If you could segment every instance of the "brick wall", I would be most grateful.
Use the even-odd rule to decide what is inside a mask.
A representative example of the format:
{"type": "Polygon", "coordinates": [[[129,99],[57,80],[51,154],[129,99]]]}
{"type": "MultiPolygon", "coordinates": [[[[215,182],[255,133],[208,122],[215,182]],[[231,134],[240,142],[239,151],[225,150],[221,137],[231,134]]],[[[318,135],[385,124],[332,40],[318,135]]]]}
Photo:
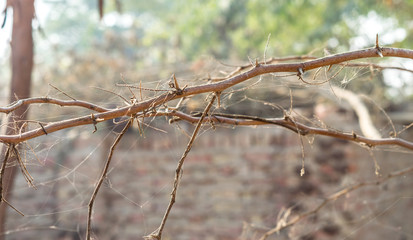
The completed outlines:
{"type": "MultiPolygon", "coordinates": [[[[299,176],[301,165],[301,149],[299,137],[291,132],[277,127],[235,128],[218,127],[201,133],[185,163],[177,198],[164,232],[164,239],[256,239],[270,227],[275,226],[280,213],[290,207],[293,215],[313,209],[324,197],[356,182],[368,179],[375,179],[373,160],[368,150],[354,144],[323,137],[304,137],[306,173],[303,177],[299,176]]],[[[32,144],[39,161],[28,150],[26,158],[31,172],[37,183],[37,190],[29,189],[23,178],[19,176],[11,203],[26,214],[23,218],[10,209],[8,229],[17,231],[9,233],[7,239],[79,239],[83,239],[87,213],[87,205],[109,148],[115,136],[100,125],[99,131],[92,135],[90,127],[81,128],[87,134],[76,134],[76,138],[69,139],[70,132],[56,133],[40,139],[41,145],[32,144]]],[[[125,135],[118,147],[111,165],[109,176],[97,198],[93,218],[94,230],[98,239],[139,239],[155,230],[159,225],[169,200],[176,166],[189,138],[182,131],[191,132],[192,126],[181,124],[182,129],[155,121],[151,125],[167,130],[167,134],[146,127],[144,138],[134,131],[125,135]]],[[[405,209],[413,208],[412,177],[408,175],[378,186],[365,188],[349,194],[329,205],[322,211],[269,239],[374,239],[402,239],[413,234],[411,227],[413,219],[405,209]]],[[[373,152],[380,165],[382,174],[411,165],[409,154],[393,152],[373,152]]],[[[341,120],[348,125],[346,117],[341,120]]]]}

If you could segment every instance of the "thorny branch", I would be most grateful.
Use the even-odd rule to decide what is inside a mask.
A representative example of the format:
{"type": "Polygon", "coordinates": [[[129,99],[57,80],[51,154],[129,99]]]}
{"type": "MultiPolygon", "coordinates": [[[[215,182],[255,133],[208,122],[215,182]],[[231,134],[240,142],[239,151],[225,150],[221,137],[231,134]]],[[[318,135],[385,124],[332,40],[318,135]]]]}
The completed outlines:
{"type": "MultiPolygon", "coordinates": [[[[198,94],[212,92],[221,92],[231,87],[254,77],[269,73],[284,72],[305,72],[310,70],[337,64],[357,59],[379,57],[376,47],[367,49],[337,54],[298,63],[264,64],[257,63],[249,70],[224,80],[185,88],[180,91],[170,91],[137,103],[116,109],[108,109],[97,106],[93,104],[82,102],[82,106],[99,112],[93,118],[89,115],[50,123],[42,128],[38,128],[26,131],[21,134],[11,135],[0,135],[0,141],[4,143],[19,143],[45,134],[45,132],[50,133],[64,129],[84,125],[97,123],[124,116],[130,116],[140,114],[149,109],[158,107],[172,100],[198,94]]],[[[380,48],[380,53],[382,56],[408,58],[413,59],[413,50],[394,48],[380,48]]],[[[29,99],[21,101],[46,102],[50,102],[55,104],[71,104],[74,106],[81,106],[80,101],[70,101],[66,103],[60,100],[52,102],[48,97],[42,100],[38,99],[34,100],[29,99]]],[[[0,112],[9,112],[13,105],[0,112]]],[[[23,104],[19,100],[16,104],[23,104]]]]}
{"type": "MultiPolygon", "coordinates": [[[[342,132],[335,130],[320,128],[308,126],[302,123],[296,121],[286,115],[282,118],[262,118],[254,116],[227,114],[212,114],[208,120],[215,123],[224,124],[246,126],[269,125],[275,125],[283,127],[301,135],[322,135],[344,140],[351,141],[364,144],[369,147],[384,145],[393,145],[402,147],[408,149],[413,150],[413,143],[400,138],[389,138],[373,139],[358,135],[353,132],[349,133],[342,132]]],[[[166,115],[176,117],[169,122],[180,120],[184,120],[193,123],[199,121],[199,117],[189,115],[180,111],[172,110],[174,111],[164,113],[158,112],[157,116],[166,115]]]]}
{"type": "Polygon", "coordinates": [[[91,226],[92,214],[94,202],[100,188],[103,182],[107,177],[107,173],[109,168],[115,148],[132,123],[134,118],[130,118],[127,123],[121,132],[117,137],[114,142],[110,148],[109,154],[106,161],[105,165],[102,171],[102,173],[97,183],[95,188],[88,205],[88,216],[87,221],[86,240],[90,240],[91,236],[92,227],[91,226]]]}
{"type": "Polygon", "coordinates": [[[413,172],[413,167],[404,170],[391,173],[384,177],[374,181],[362,182],[355,184],[333,194],[324,199],[324,201],[315,208],[311,210],[297,216],[286,222],[287,219],[283,219],[280,221],[284,221],[279,224],[274,228],[266,232],[259,240],[264,240],[271,235],[276,233],[293,225],[307,217],[312,215],[316,213],[330,202],[334,201],[343,196],[351,192],[363,187],[368,186],[373,186],[381,184],[395,177],[401,176],[409,173],[413,172]]]}
{"type": "Polygon", "coordinates": [[[77,100],[61,100],[53,98],[47,97],[34,97],[36,98],[21,99],[5,107],[0,107],[0,112],[8,114],[9,113],[14,111],[20,107],[24,105],[28,105],[32,104],[41,103],[53,104],[61,106],[74,106],[81,107],[92,110],[92,111],[101,112],[106,112],[112,110],[112,109],[105,108],[85,101],[77,100]]]}
{"type": "Polygon", "coordinates": [[[216,98],[216,94],[214,94],[212,98],[200,117],[191,137],[184,152],[179,161],[177,167],[175,171],[175,176],[173,185],[173,189],[171,193],[171,198],[159,228],[149,235],[144,238],[148,239],[161,239],[162,233],[166,222],[175,200],[179,184],[182,174],[182,168],[185,160],[192,147],[192,146],[199,131],[205,118],[213,104],[216,98]]]}

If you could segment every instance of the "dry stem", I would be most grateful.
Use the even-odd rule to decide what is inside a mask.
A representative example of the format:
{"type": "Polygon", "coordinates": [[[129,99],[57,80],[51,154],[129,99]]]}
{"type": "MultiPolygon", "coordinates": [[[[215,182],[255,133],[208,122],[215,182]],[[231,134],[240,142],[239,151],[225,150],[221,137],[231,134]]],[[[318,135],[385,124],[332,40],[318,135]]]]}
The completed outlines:
{"type": "MultiPolygon", "coordinates": [[[[364,144],[370,147],[382,145],[390,145],[399,146],[408,149],[413,150],[413,143],[400,138],[388,138],[374,139],[355,134],[354,132],[350,133],[341,132],[336,130],[327,129],[308,126],[302,123],[300,123],[289,117],[277,118],[269,118],[271,119],[243,115],[221,114],[212,114],[208,120],[216,123],[234,125],[250,126],[265,125],[271,124],[283,127],[302,135],[310,135],[310,134],[327,136],[335,138],[364,144]]],[[[163,115],[173,116],[179,119],[194,123],[198,121],[199,117],[189,115],[185,113],[177,111],[171,111],[173,112],[157,113],[158,116],[163,115]]],[[[174,119],[171,121],[175,121],[178,119],[174,119]]]]}
{"type": "Polygon", "coordinates": [[[154,238],[160,240],[162,236],[162,232],[164,228],[166,222],[173,205],[175,202],[177,192],[179,184],[182,174],[182,168],[185,160],[187,156],[191,149],[195,139],[201,127],[205,117],[209,111],[213,104],[216,98],[216,95],[213,96],[209,103],[203,112],[201,117],[200,117],[192,135],[183,154],[180,159],[178,163],[177,167],[175,171],[175,176],[174,180],[173,189],[171,193],[171,198],[159,228],[149,235],[144,238],[148,239],[152,239],[154,238]]]}
{"type": "Polygon", "coordinates": [[[10,144],[7,149],[5,155],[0,171],[0,203],[4,202],[5,203],[10,207],[13,209],[22,216],[24,216],[24,214],[20,211],[17,209],[6,200],[3,193],[3,178],[5,169],[10,155],[10,153],[15,147],[14,145],[10,144]]]}
{"type": "Polygon", "coordinates": [[[107,160],[101,175],[95,188],[88,205],[88,217],[87,221],[86,240],[90,240],[91,234],[91,222],[93,206],[98,192],[104,180],[106,179],[108,170],[110,165],[115,148],[134,120],[131,117],[127,123],[120,134],[117,137],[111,147],[110,150],[107,160]]]}
{"type": "Polygon", "coordinates": [[[329,202],[334,201],[343,196],[362,187],[378,185],[395,177],[401,176],[408,173],[413,172],[413,167],[400,171],[394,172],[387,175],[387,176],[375,181],[363,182],[353,185],[335,193],[329,196],[320,204],[315,208],[302,214],[301,214],[282,224],[279,224],[274,228],[266,232],[259,240],[264,240],[271,235],[276,233],[293,225],[305,218],[316,213],[321,209],[326,206],[329,202]]]}

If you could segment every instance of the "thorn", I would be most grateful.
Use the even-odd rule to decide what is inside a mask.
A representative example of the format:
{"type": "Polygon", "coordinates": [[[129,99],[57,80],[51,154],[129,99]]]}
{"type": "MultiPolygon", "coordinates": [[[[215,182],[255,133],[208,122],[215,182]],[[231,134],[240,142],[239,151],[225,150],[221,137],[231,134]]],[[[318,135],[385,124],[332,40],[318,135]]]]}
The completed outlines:
{"type": "Polygon", "coordinates": [[[302,68],[300,68],[302,67],[298,68],[298,76],[300,76],[304,74],[304,72],[302,68]]]}
{"type": "Polygon", "coordinates": [[[173,76],[172,74],[173,78],[176,90],[180,89],[176,78],[174,73],[173,76]]]}
{"type": "Polygon", "coordinates": [[[257,57],[255,60],[255,67],[259,67],[260,64],[259,63],[257,57]]]}
{"type": "Polygon", "coordinates": [[[329,67],[327,71],[331,71],[329,70],[331,69],[333,65],[329,65],[329,67]]]}
{"type": "Polygon", "coordinates": [[[298,71],[297,75],[300,80],[303,81],[302,75],[304,74],[303,68],[301,67],[296,70],[298,71]]]}
{"type": "Polygon", "coordinates": [[[187,86],[186,84],[183,89],[180,88],[177,80],[175,76],[175,74],[173,74],[172,76],[173,82],[172,79],[169,83],[169,87],[172,88],[176,89],[175,90],[174,93],[177,95],[182,95],[183,93],[183,92],[187,86]]]}
{"type": "Polygon", "coordinates": [[[383,55],[381,49],[377,49],[377,53],[382,59],[383,57],[383,55]]]}
{"type": "Polygon", "coordinates": [[[39,122],[39,126],[40,125],[42,129],[46,136],[48,134],[44,127],[42,123],[39,122]]]}
{"type": "Polygon", "coordinates": [[[97,130],[97,125],[96,127],[97,122],[95,117],[93,113],[92,112],[91,116],[93,123],[94,127],[94,131],[91,133],[95,133],[97,130]]]}
{"type": "Polygon", "coordinates": [[[375,47],[378,55],[382,58],[383,58],[382,50],[379,45],[378,34],[377,32],[376,37],[376,45],[375,47]]]}
{"type": "Polygon", "coordinates": [[[180,88],[179,87],[177,80],[175,76],[175,74],[172,74],[171,78],[172,78],[169,83],[168,82],[170,88],[175,88],[176,90],[180,88]]]}
{"type": "Polygon", "coordinates": [[[380,48],[379,45],[378,36],[378,32],[376,35],[376,48],[379,49],[380,48]]]}

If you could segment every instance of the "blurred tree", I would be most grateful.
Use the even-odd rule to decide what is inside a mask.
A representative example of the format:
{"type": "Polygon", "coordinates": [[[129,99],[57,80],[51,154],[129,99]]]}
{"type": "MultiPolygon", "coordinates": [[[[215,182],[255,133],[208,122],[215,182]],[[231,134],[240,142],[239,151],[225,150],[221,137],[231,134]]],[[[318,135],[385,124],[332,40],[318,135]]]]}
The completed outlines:
{"type": "MultiPolygon", "coordinates": [[[[6,12],[8,7],[13,8],[13,23],[11,47],[11,66],[12,70],[9,100],[10,103],[20,99],[22,99],[30,97],[31,84],[31,78],[33,63],[33,50],[32,27],[32,20],[34,16],[34,0],[13,0],[7,1],[6,12]]],[[[18,164],[12,164],[5,169],[3,177],[4,180],[1,184],[2,192],[0,210],[0,233],[4,233],[7,211],[10,207],[3,201],[11,198],[11,189],[13,185],[18,164]]],[[[28,107],[26,106],[9,115],[8,126],[6,130],[6,134],[17,134],[22,127],[23,122],[22,120],[27,119],[28,107]]],[[[9,160],[17,162],[16,156],[9,160]]],[[[5,235],[0,235],[0,239],[4,239],[5,235]]],[[[2,149],[2,154],[4,154],[4,149],[2,149]]],[[[4,144],[1,146],[4,148],[4,144]]]]}

